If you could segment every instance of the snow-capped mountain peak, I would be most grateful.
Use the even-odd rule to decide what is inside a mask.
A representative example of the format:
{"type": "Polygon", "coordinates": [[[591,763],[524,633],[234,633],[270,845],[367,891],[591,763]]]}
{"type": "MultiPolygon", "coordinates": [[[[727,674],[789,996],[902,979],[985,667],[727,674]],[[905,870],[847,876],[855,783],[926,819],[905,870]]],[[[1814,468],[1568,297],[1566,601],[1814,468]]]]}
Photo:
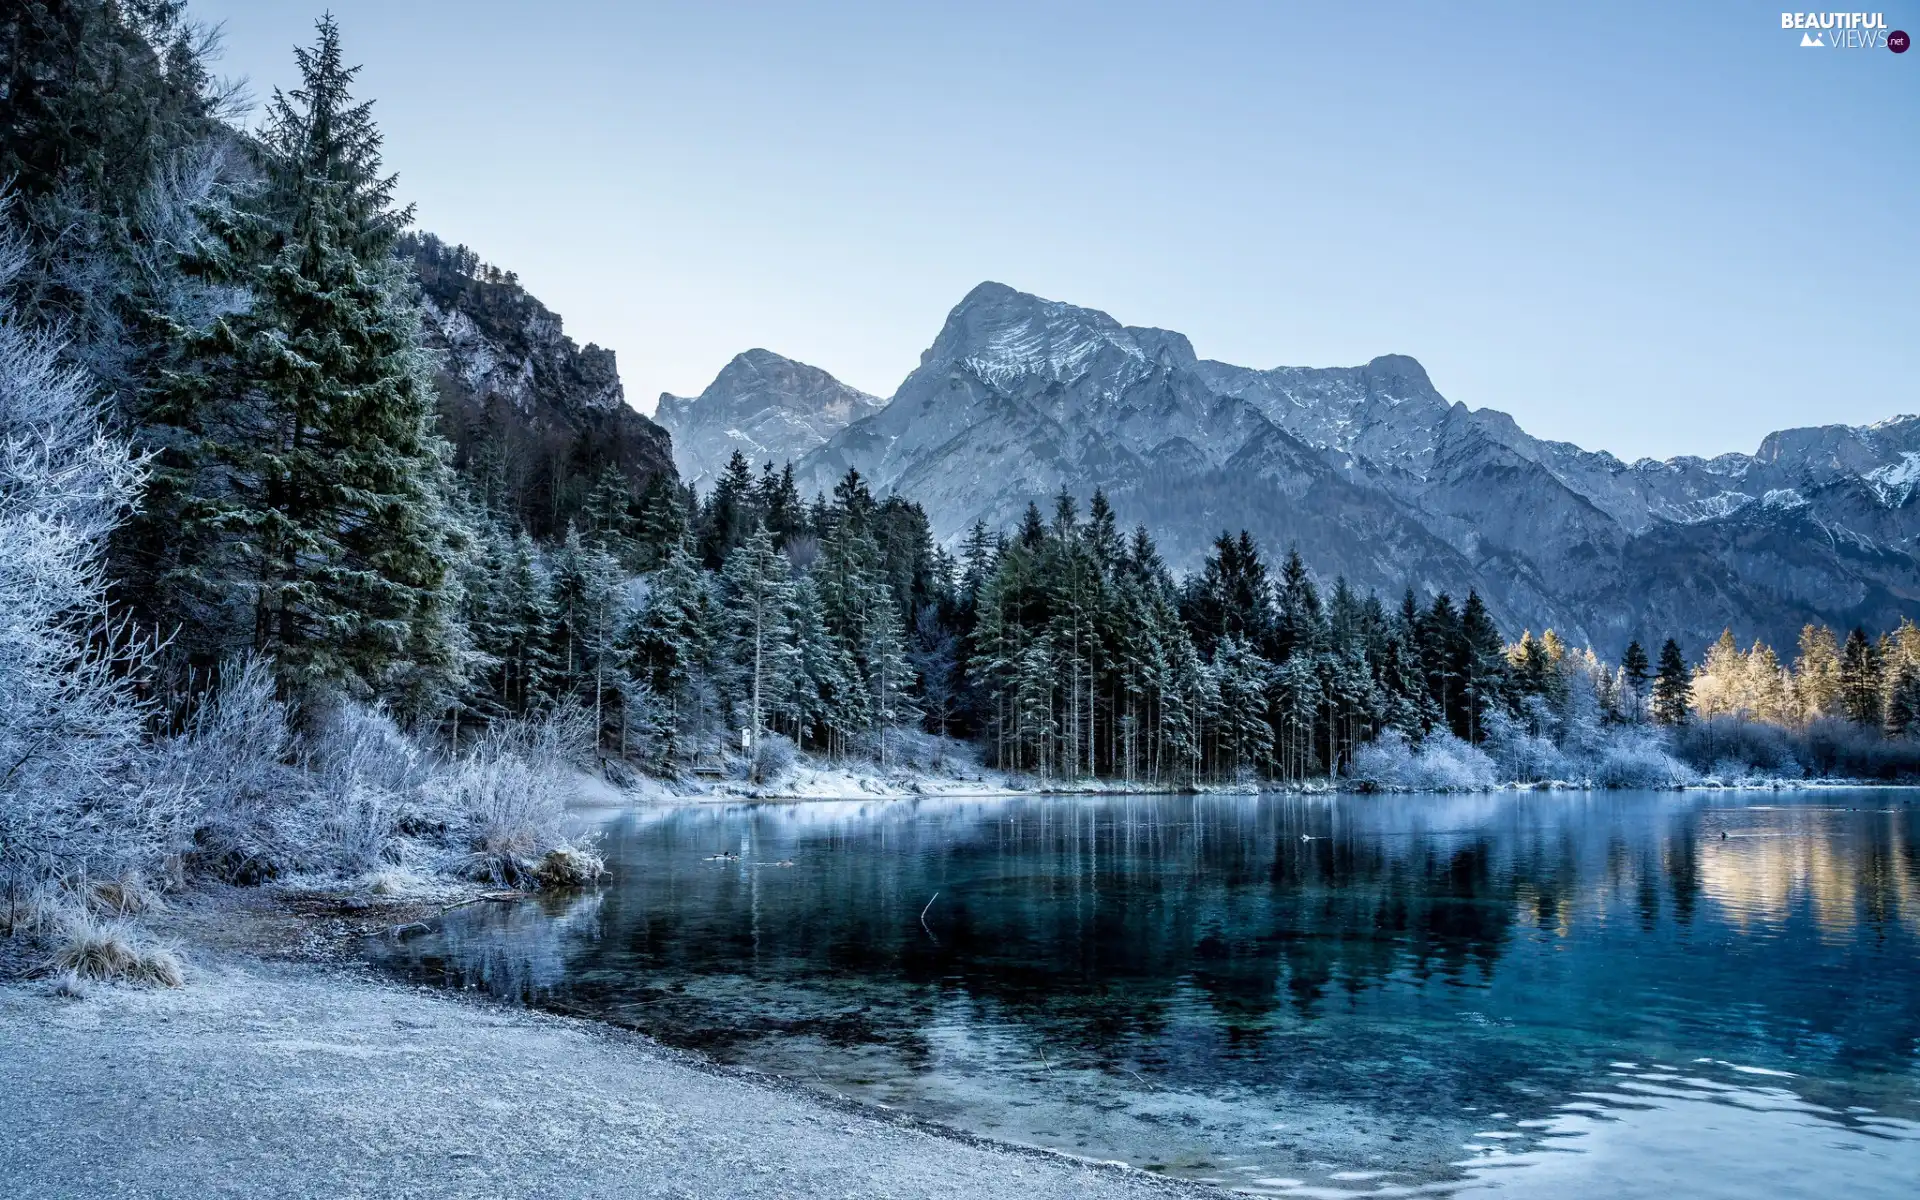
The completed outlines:
{"type": "Polygon", "coordinates": [[[715,476],[736,450],[756,465],[768,461],[785,462],[823,444],[833,433],[885,406],[882,400],[840,382],[827,372],[758,347],[735,356],[700,395],[689,399],[662,393],[654,419],[672,434],[674,459],[683,478],[695,483],[715,476]]]}
{"type": "Polygon", "coordinates": [[[1199,358],[1181,333],[1125,325],[1105,313],[986,282],[964,296],[892,399],[815,443],[796,436],[785,445],[804,491],[826,491],[849,469],[924,505],[937,537],[952,540],[977,519],[1006,528],[1028,504],[1104,489],[1122,519],[1148,524],[1172,564],[1193,566],[1220,530],[1246,528],[1276,554],[1293,542],[1317,569],[1383,592],[1479,592],[1507,625],[1557,630],[1616,654],[1630,636],[1715,637],[1723,626],[1789,643],[1805,619],[1884,626],[1920,611],[1920,419],[1779,431],[1754,453],[1625,463],[1613,455],[1531,436],[1506,414],[1447,401],[1415,358],[1389,353],[1356,367],[1255,369],[1199,358]]]}

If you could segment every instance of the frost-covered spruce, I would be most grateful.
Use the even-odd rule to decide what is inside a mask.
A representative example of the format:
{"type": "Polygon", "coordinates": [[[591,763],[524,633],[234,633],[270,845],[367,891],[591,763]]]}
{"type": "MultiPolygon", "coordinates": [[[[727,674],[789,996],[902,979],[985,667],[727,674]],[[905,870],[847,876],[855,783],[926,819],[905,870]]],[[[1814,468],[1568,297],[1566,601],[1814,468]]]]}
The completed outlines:
{"type": "Polygon", "coordinates": [[[381,139],[368,105],[349,95],[357,69],[344,65],[337,26],[323,18],[315,45],[297,51],[301,86],[274,96],[258,149],[264,183],[208,218],[212,230],[198,268],[206,278],[229,289],[236,302],[204,324],[176,329],[178,365],[159,411],[202,434],[168,518],[178,543],[166,557],[178,566],[161,582],[184,595],[178,607],[197,616],[188,632],[203,657],[244,649],[272,657],[288,683],[392,694],[419,707],[436,707],[458,683],[461,650],[447,568],[459,533],[449,511],[447,456],[435,426],[433,385],[410,274],[390,251],[412,212],[393,203],[394,176],[381,174],[381,139]]]}

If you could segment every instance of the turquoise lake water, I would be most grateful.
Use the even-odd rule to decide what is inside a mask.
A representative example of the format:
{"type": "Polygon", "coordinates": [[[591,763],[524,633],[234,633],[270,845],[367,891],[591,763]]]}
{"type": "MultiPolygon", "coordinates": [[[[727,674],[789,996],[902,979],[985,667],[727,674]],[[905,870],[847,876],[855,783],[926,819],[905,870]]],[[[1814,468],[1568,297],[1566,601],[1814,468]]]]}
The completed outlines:
{"type": "Polygon", "coordinates": [[[1478,796],[1121,796],[693,806],[609,812],[596,821],[614,877],[600,891],[465,908],[380,954],[413,977],[616,1019],[667,1042],[984,1134],[1270,1195],[1387,1195],[1901,1197],[1920,1195],[1920,791],[1802,793],[1533,793],[1478,796]]]}

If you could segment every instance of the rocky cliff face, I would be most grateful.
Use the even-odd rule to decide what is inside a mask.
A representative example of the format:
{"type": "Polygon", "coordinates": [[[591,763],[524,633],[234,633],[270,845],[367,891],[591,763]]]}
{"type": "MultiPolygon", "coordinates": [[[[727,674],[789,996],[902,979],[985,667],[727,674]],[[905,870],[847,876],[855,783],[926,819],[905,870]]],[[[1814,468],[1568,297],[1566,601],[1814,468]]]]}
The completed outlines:
{"type": "Polygon", "coordinates": [[[1505,414],[1447,402],[1413,359],[1392,354],[1355,368],[1257,370],[1198,359],[1182,334],[1123,326],[1106,315],[987,283],[967,295],[886,407],[846,426],[798,461],[803,488],[825,490],[849,468],[924,504],[940,537],[952,539],[976,519],[1003,526],[1065,487],[1081,497],[1102,486],[1123,518],[1152,527],[1172,563],[1192,566],[1219,530],[1248,528],[1273,551],[1295,542],[1316,570],[1390,593],[1479,590],[1508,629],[1552,627],[1612,654],[1634,636],[1646,641],[1677,634],[1695,651],[1723,628],[1789,645],[1804,621],[1884,626],[1920,610],[1920,419],[1904,417],[1866,428],[1828,427],[1771,434],[1756,454],[1624,463],[1610,455],[1530,437],[1505,414]]]}
{"type": "Polygon", "coordinates": [[[399,251],[412,261],[421,288],[427,344],[439,354],[438,384],[444,430],[456,449],[456,464],[492,502],[512,508],[536,537],[558,537],[606,466],[619,468],[636,492],[658,475],[674,478],[671,440],[667,432],[626,403],[612,351],[590,344],[581,348],[563,332],[562,320],[519,286],[514,276],[482,265],[472,251],[422,235],[403,238],[399,251]]]}
{"type": "Polygon", "coordinates": [[[825,443],[834,433],[884,407],[884,401],[844,384],[823,371],[760,348],[737,355],[698,397],[685,398],[662,393],[654,419],[673,436],[675,462],[683,478],[694,484],[714,478],[736,450],[754,464],[796,460],[825,443]]]}

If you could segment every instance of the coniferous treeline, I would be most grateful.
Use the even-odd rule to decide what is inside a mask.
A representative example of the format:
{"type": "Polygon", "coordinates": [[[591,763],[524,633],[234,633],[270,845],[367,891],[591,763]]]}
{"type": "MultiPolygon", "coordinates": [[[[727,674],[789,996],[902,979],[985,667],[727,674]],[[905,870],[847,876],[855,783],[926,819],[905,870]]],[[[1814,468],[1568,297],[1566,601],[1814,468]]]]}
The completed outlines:
{"type": "Polygon", "coordinates": [[[852,472],[827,496],[800,496],[792,472],[735,458],[704,498],[660,474],[641,482],[612,462],[532,488],[508,485],[482,438],[455,452],[439,421],[415,273],[428,261],[478,285],[508,282],[462,249],[400,240],[409,219],[380,163],[381,138],[329,19],[299,56],[301,87],[273,97],[257,136],[233,131],[178,3],[39,0],[0,19],[9,75],[0,109],[0,165],[12,173],[29,254],[16,302],[86,367],[151,471],[136,514],[117,534],[109,561],[117,612],[170,640],[173,669],[152,688],[196,687],[242,653],[272,660],[288,696],[333,691],[375,701],[458,744],[491,722],[573,704],[589,712],[603,755],[675,772],[747,748],[756,764],[782,744],[885,762],[913,731],[978,740],[988,764],[1053,780],[1299,780],[1341,773],[1377,738],[1502,746],[1516,763],[1538,742],[1579,740],[1596,728],[1736,714],[1791,723],[1832,716],[1905,737],[1920,710],[1920,669],[1911,625],[1878,640],[1809,630],[1793,671],[1724,639],[1696,674],[1670,639],[1653,662],[1637,642],[1616,667],[1545,632],[1508,644],[1479,597],[1359,595],[1341,579],[1324,588],[1293,552],[1274,565],[1246,533],[1220,535],[1200,569],[1176,579],[1144,528],[1121,532],[1104,496],[1065,496],[1006,531],[976,526],[950,556],[911,499],[877,496],[852,472]]]}
{"type": "MultiPolygon", "coordinates": [[[[789,470],[753,469],[737,454],[707,497],[630,504],[574,534],[551,558],[551,599],[509,600],[504,609],[583,613],[553,617],[545,699],[571,694],[601,713],[608,743],[662,768],[764,730],[821,753],[884,755],[884,731],[904,726],[981,741],[988,764],[1053,780],[1116,778],[1171,783],[1240,778],[1290,780],[1340,773],[1360,746],[1389,731],[1416,745],[1438,733],[1475,746],[1571,736],[1573,726],[1675,725],[1725,712],[1708,697],[1716,655],[1696,674],[1670,639],[1655,665],[1635,642],[1616,666],[1547,632],[1507,643],[1477,595],[1421,601],[1409,590],[1392,607],[1337,580],[1324,593],[1295,552],[1273,571],[1250,536],[1221,534],[1200,570],[1176,580],[1144,527],[1123,535],[1104,496],[1095,492],[1083,517],[1073,497],[1060,495],[1050,518],[1031,507],[1016,530],[972,529],[953,558],[932,542],[922,510],[897,496],[877,501],[854,472],[828,497],[802,502],[789,470]],[[652,563],[622,607],[622,565],[652,563]]],[[[535,628],[480,639],[484,648],[541,644],[535,628]]],[[[523,544],[514,578],[535,581],[532,547],[523,544]]],[[[1887,648],[1920,644],[1906,625],[1882,641],[1887,648]]],[[[1892,700],[1847,715],[1875,725],[1892,700]]],[[[501,672],[502,682],[529,674],[516,666],[501,672]]]]}

